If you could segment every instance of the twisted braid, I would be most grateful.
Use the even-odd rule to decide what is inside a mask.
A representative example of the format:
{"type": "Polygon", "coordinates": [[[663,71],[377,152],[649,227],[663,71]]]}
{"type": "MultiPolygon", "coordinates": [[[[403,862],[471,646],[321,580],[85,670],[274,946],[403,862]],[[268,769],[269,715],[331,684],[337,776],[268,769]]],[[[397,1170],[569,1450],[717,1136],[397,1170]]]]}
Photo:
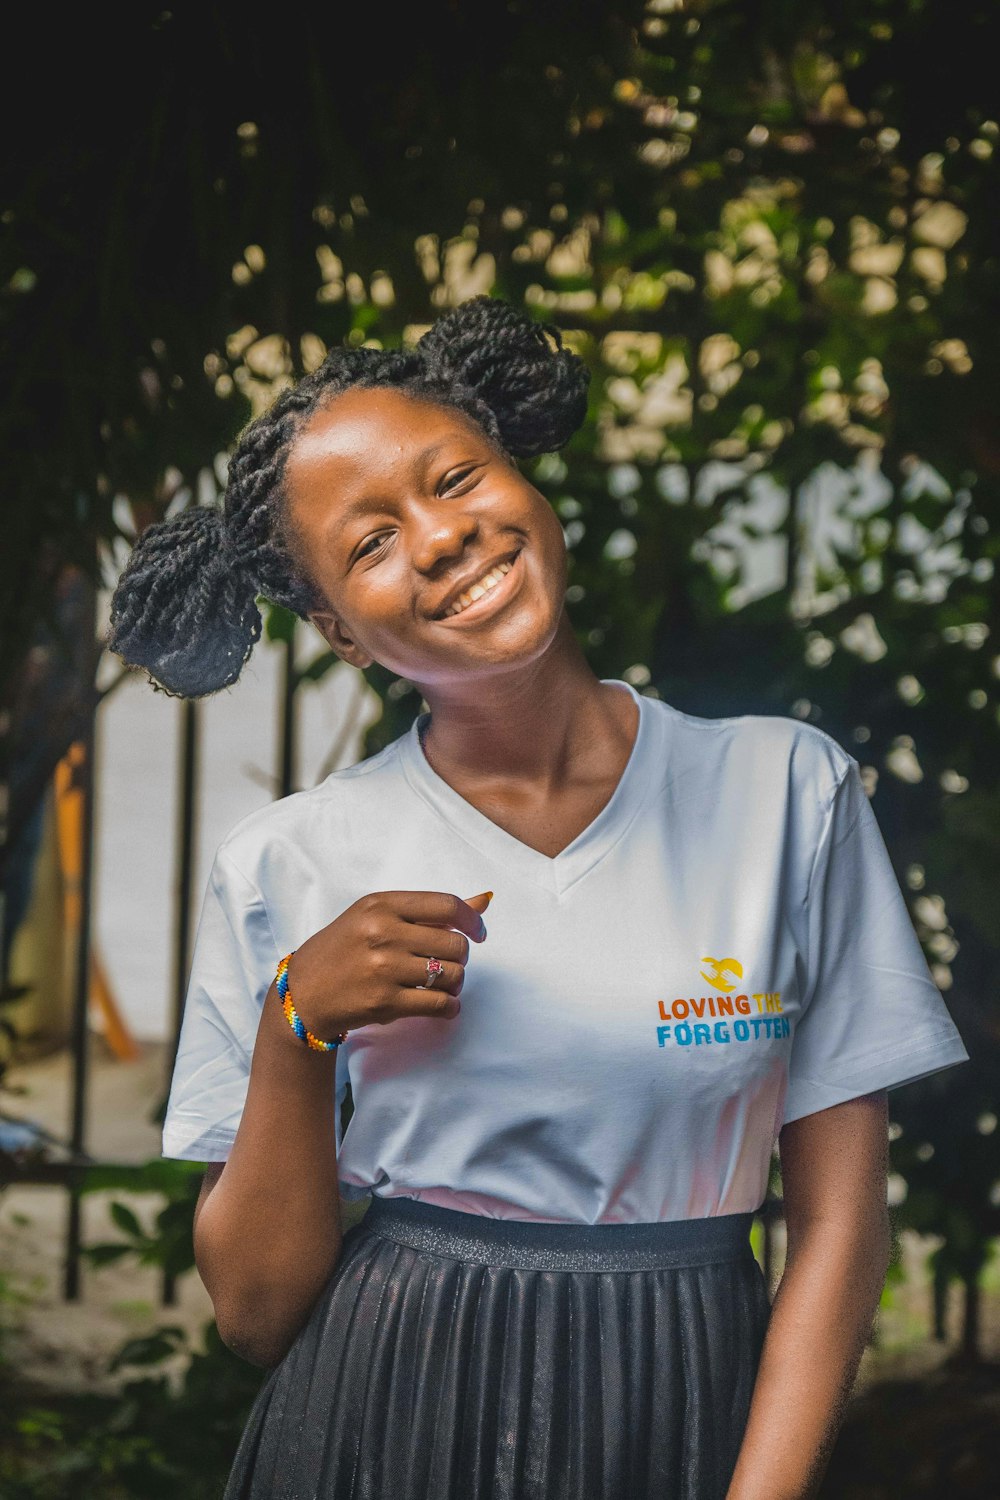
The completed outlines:
{"type": "Polygon", "coordinates": [[[308,574],[288,527],[283,485],[286,462],[296,434],[308,415],[350,387],[390,386],[462,411],[509,457],[526,457],[562,447],[585,417],[589,374],[580,358],[563,347],[559,331],[500,300],[481,295],[442,315],[412,351],[335,348],[317,370],[280,394],[271,407],[243,430],[231,459],[222,511],[194,505],[171,521],[152,524],[138,539],[112,598],[109,647],[128,663],[145,669],[153,686],[173,696],[201,697],[235,683],[261,632],[258,594],[303,616],[328,604],[308,574]]]}
{"type": "Polygon", "coordinates": [[[246,573],[234,566],[227,549],[224,523],[220,512],[194,505],[170,521],[154,523],[145,530],[116,589],[112,603],[111,648],[155,676],[170,694],[197,697],[207,680],[218,690],[235,682],[261,631],[261,618],[255,602],[255,590],[246,573]],[[191,631],[198,630],[198,653],[191,652],[191,631]]]}

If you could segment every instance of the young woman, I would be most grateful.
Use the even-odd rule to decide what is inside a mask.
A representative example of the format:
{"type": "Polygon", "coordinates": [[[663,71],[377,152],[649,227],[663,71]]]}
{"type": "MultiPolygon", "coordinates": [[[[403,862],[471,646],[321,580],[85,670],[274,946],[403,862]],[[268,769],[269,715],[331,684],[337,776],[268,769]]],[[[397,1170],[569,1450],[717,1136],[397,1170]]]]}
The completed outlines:
{"type": "Polygon", "coordinates": [[[516,460],[561,447],[584,418],[587,372],[555,333],[498,300],[478,297],[443,316],[410,352],[339,349],[244,432],[232,460],[223,512],[197,507],[144,533],[114,595],[112,647],[171,693],[197,697],[233,683],[260,632],[257,594],[291,607],[359,670],[376,662],[418,688],[424,707],[410,730],[373,757],[243,819],[219,848],[205,896],[164,1132],[164,1155],[208,1163],[195,1225],[197,1259],[227,1345],[268,1371],[235,1457],[225,1500],[486,1500],[782,1500],[814,1494],[870,1329],[887,1265],[886,1089],[968,1058],[924,961],[853,759],[825,734],[792,719],[696,719],[589,668],[565,609],[567,563],[562,525],[516,460]],[[789,1257],[773,1306],[747,1236],[779,1143],[789,1257]],[[370,1200],[364,1220],[342,1235],[338,1197],[370,1200]],[[339,1107],[350,1080],[355,1112],[342,1136],[339,1107]]]}

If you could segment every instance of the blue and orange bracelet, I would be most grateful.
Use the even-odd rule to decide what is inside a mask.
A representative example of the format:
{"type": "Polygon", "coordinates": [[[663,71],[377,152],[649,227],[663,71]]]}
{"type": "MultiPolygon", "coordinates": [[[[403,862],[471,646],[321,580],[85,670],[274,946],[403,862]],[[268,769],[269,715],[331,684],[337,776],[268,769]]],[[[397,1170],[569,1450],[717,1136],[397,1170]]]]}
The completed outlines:
{"type": "Polygon", "coordinates": [[[277,968],[275,982],[285,1015],[297,1036],[311,1049],[326,1052],[337,1049],[350,1033],[344,1031],[331,1041],[325,1041],[318,1037],[305,1026],[295,1008],[288,990],[288,969],[291,957],[295,950],[283,957],[277,968]]]}

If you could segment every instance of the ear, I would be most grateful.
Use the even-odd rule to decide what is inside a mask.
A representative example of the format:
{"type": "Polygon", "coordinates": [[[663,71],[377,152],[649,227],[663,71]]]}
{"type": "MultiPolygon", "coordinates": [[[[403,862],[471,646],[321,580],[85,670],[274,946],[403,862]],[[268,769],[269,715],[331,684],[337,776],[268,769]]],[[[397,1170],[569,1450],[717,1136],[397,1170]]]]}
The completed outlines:
{"type": "Polygon", "coordinates": [[[363,669],[371,665],[374,659],[347,635],[338,616],[329,610],[309,611],[307,617],[338,657],[359,669],[363,669]]]}

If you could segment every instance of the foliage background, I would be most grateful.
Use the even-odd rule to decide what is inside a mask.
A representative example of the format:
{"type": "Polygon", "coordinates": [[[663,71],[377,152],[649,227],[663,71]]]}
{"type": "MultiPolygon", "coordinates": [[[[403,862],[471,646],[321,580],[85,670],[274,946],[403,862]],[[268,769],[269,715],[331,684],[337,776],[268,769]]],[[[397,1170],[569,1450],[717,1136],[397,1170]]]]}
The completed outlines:
{"type": "MultiPolygon", "coordinates": [[[[28,56],[46,57],[44,86],[11,92],[0,253],[5,501],[2,677],[13,834],[23,828],[92,691],[91,669],[67,648],[57,713],[41,735],[27,712],[32,644],[44,628],[59,638],[59,587],[67,566],[113,578],[134,530],[173,506],[218,495],[226,448],[248,415],[340,341],[388,345],[415,338],[442,307],[482,290],[513,299],[561,328],[594,373],[588,424],[563,454],[527,466],[562,518],[571,554],[570,612],[592,664],[696,714],[791,713],[822,726],[859,759],[920,935],[973,1061],[891,1096],[893,1185],[898,1223],[941,1237],[934,1266],[942,1295],[953,1277],[964,1288],[964,1359],[979,1355],[980,1276],[1000,1227],[997,1109],[1000,822],[997,618],[1000,217],[996,212],[1000,101],[985,61],[997,55],[1000,12],[985,0],[658,0],[628,3],[428,3],[379,13],[337,8],[249,25],[246,11],[221,4],[64,16],[55,57],[30,17],[28,56]]],[[[374,666],[366,675],[386,706],[365,747],[370,754],[407,727],[419,706],[411,689],[374,666]]]]}

